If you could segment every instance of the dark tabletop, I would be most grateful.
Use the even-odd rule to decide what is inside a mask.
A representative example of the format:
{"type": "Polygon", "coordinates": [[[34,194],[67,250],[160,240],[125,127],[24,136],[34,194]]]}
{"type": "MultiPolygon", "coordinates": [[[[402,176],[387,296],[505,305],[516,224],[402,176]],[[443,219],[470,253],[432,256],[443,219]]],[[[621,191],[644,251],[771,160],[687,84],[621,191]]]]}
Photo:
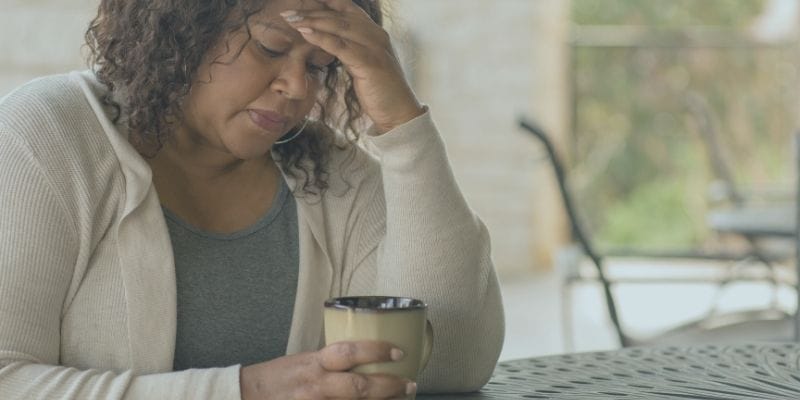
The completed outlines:
{"type": "Polygon", "coordinates": [[[764,343],[729,346],[716,346],[633,348],[607,352],[572,354],[509,361],[498,364],[492,379],[479,393],[440,395],[418,395],[417,400],[494,399],[693,399],[720,400],[769,399],[800,399],[800,344],[768,344],[764,343]]]}

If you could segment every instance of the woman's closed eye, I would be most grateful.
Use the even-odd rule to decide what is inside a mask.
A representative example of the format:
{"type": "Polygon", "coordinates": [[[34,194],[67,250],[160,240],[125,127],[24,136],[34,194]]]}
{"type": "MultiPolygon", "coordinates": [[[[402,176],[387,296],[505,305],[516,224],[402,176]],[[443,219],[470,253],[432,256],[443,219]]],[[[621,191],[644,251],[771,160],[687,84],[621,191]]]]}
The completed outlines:
{"type": "MultiPolygon", "coordinates": [[[[327,72],[330,68],[335,66],[336,62],[336,58],[332,60],[323,62],[310,62],[306,64],[308,71],[315,74],[319,73],[323,73],[327,72]]],[[[272,58],[279,58],[286,55],[286,51],[274,49],[268,47],[261,43],[257,43],[259,48],[267,57],[272,58]]]]}
{"type": "Polygon", "coordinates": [[[266,55],[271,58],[277,58],[282,56],[286,54],[284,51],[277,50],[269,48],[263,44],[261,43],[257,43],[260,50],[266,55]]]}
{"type": "Polygon", "coordinates": [[[335,66],[335,62],[330,62],[324,64],[318,63],[320,64],[314,63],[310,63],[306,66],[311,72],[318,73],[324,73],[328,72],[331,68],[335,66]]]}

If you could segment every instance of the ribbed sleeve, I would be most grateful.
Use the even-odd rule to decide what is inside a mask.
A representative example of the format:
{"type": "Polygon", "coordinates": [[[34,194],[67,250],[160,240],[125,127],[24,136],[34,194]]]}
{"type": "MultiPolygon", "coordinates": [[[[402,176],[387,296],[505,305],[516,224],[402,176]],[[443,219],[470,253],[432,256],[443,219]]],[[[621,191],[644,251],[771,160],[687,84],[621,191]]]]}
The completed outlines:
{"type": "Polygon", "coordinates": [[[239,400],[241,396],[237,387],[231,386],[231,381],[239,382],[239,366],[216,369],[200,369],[158,374],[136,376],[130,371],[119,373],[111,371],[87,370],[83,371],[72,368],[20,362],[14,362],[0,369],[0,395],[3,400],[202,400],[209,399],[239,400]]]}
{"type": "Polygon", "coordinates": [[[109,373],[87,372],[52,366],[59,362],[61,313],[77,256],[79,247],[74,223],[28,148],[12,135],[0,133],[0,240],[0,348],[0,397],[4,399],[33,399],[90,398],[94,392],[94,398],[122,398],[129,377],[109,373]]]}
{"type": "MultiPolygon", "coordinates": [[[[365,224],[372,224],[385,213],[385,235],[377,237],[362,236],[354,247],[363,251],[364,242],[378,243],[378,251],[368,254],[352,279],[352,292],[362,292],[367,280],[357,275],[375,279],[377,293],[420,298],[429,305],[429,318],[434,328],[434,342],[432,356],[420,380],[421,390],[431,392],[478,390],[491,376],[501,349],[504,333],[504,319],[499,287],[490,256],[490,241],[486,228],[468,206],[456,183],[443,143],[429,112],[421,116],[381,136],[368,138],[368,143],[376,149],[381,162],[382,191],[369,200],[362,216],[365,224]]],[[[382,233],[368,227],[358,227],[370,233],[382,233]]]]}
{"type": "Polygon", "coordinates": [[[0,360],[17,358],[30,361],[56,363],[59,358],[59,332],[62,307],[77,255],[78,246],[74,226],[66,211],[27,149],[12,136],[0,132],[0,360]]]}

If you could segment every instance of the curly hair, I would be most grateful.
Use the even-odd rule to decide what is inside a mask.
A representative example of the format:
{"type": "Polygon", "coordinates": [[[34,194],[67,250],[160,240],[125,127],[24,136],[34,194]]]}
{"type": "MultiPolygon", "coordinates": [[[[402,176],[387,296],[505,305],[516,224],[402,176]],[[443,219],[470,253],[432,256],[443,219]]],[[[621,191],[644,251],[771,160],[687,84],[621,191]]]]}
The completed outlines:
{"type": "MultiPolygon", "coordinates": [[[[112,110],[114,121],[128,129],[134,142],[159,151],[170,134],[170,121],[180,120],[182,102],[189,92],[197,70],[208,50],[223,35],[248,27],[249,18],[262,10],[267,0],[101,0],[96,16],[85,33],[85,39],[90,51],[89,62],[99,80],[110,92],[102,99],[112,110]]],[[[336,63],[329,68],[324,79],[324,86],[317,99],[318,121],[306,127],[306,133],[287,143],[274,146],[275,160],[286,173],[296,178],[303,177],[303,185],[297,188],[310,193],[318,193],[327,188],[326,173],[327,155],[333,146],[352,144],[357,138],[363,112],[355,94],[351,78],[340,64],[336,63]],[[334,139],[334,132],[341,132],[346,140],[340,145],[334,139]]],[[[378,24],[383,24],[380,0],[352,0],[378,24]]]]}

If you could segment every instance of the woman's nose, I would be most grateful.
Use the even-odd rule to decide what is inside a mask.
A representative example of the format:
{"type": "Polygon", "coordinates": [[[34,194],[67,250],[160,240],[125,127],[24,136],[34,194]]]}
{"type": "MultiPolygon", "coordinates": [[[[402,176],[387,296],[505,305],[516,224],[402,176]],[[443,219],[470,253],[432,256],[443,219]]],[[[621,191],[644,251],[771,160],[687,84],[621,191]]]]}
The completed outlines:
{"type": "Polygon", "coordinates": [[[309,94],[311,82],[304,63],[288,60],[283,65],[278,75],[274,80],[271,86],[273,90],[286,97],[293,100],[304,100],[309,94]]]}

